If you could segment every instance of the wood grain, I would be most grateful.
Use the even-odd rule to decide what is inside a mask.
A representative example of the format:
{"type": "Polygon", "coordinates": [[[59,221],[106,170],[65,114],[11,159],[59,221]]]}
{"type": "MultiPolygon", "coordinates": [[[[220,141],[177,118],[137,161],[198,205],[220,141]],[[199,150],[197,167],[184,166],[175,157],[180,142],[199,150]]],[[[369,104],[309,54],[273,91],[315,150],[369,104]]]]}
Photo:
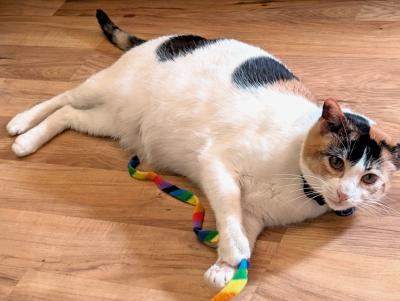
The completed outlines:
{"type": "Polygon", "coordinates": [[[33,1],[29,0],[21,0],[17,1],[11,0],[2,0],[0,3],[0,15],[7,16],[25,16],[23,15],[32,16],[52,16],[56,12],[58,8],[64,4],[64,0],[37,0],[33,1]]]}
{"type": "MultiPolygon", "coordinates": [[[[37,300],[78,301],[111,300],[208,300],[213,293],[202,280],[202,274],[216,258],[216,252],[199,244],[190,229],[191,208],[167,197],[150,183],[133,181],[126,172],[126,164],[131,154],[124,152],[114,140],[89,137],[71,132],[60,135],[36,154],[19,160],[9,150],[14,139],[7,136],[5,126],[11,117],[22,110],[74,86],[92,74],[110,65],[122,54],[106,41],[99,30],[94,14],[97,8],[105,9],[122,28],[147,39],[170,33],[194,33],[210,37],[226,36],[236,38],[266,48],[284,60],[320,100],[332,97],[373,119],[395,137],[400,137],[399,74],[400,53],[399,42],[400,31],[399,6],[398,1],[324,1],[316,0],[276,1],[232,0],[212,1],[173,1],[89,0],[74,1],[54,0],[2,0],[0,4],[0,174],[0,300],[24,301],[37,300]]],[[[400,300],[400,245],[399,241],[400,223],[400,178],[396,177],[390,195],[384,200],[385,208],[375,213],[360,211],[350,218],[342,218],[329,214],[315,220],[285,228],[267,229],[261,235],[254,252],[248,286],[238,300],[400,300]]],[[[176,175],[165,174],[170,181],[193,191],[205,202],[207,211],[206,226],[213,228],[215,221],[203,193],[185,178],[176,175]]]]}
{"type": "Polygon", "coordinates": [[[160,301],[171,300],[169,301],[182,300],[200,300],[190,294],[181,294],[164,291],[138,287],[134,285],[124,285],[98,280],[78,277],[57,273],[49,273],[34,271],[28,271],[7,300],[21,300],[21,299],[33,301],[34,300],[40,301],[47,300],[58,300],[61,294],[64,300],[97,301],[137,301],[146,300],[151,295],[151,300],[160,301]]]}
{"type": "Polygon", "coordinates": [[[350,298],[352,300],[399,300],[399,291],[400,279],[397,275],[400,265],[399,257],[400,253],[399,245],[393,241],[393,236],[398,234],[398,230],[391,227],[398,220],[398,216],[394,218],[371,217],[367,223],[363,218],[355,217],[355,221],[346,221],[342,227],[339,220],[335,223],[320,225],[316,223],[312,225],[305,225],[286,231],[277,254],[257,291],[263,298],[278,300],[282,295],[291,296],[291,300],[341,300],[350,298]]]}
{"type": "Polygon", "coordinates": [[[400,3],[397,1],[392,1],[394,0],[388,1],[379,0],[377,1],[368,1],[360,10],[356,17],[357,20],[370,21],[400,21],[400,3]]]}

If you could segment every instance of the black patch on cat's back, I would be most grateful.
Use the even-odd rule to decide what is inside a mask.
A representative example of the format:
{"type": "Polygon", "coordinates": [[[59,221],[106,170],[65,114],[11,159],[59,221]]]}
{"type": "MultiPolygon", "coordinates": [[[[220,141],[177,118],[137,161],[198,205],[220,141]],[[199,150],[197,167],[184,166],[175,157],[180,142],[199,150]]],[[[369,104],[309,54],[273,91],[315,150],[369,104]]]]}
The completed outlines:
{"type": "Polygon", "coordinates": [[[191,53],[197,49],[215,43],[221,39],[206,39],[202,37],[194,35],[182,35],[180,36],[176,36],[169,39],[163,43],[157,48],[156,53],[158,57],[159,61],[163,62],[171,60],[173,61],[176,58],[180,56],[184,56],[191,53]]]}
{"type": "Polygon", "coordinates": [[[269,84],[272,84],[280,80],[286,80],[299,79],[281,63],[273,58],[265,56],[261,56],[248,59],[240,65],[235,69],[232,75],[232,80],[234,84],[241,88],[246,88],[257,87],[269,84]]]}

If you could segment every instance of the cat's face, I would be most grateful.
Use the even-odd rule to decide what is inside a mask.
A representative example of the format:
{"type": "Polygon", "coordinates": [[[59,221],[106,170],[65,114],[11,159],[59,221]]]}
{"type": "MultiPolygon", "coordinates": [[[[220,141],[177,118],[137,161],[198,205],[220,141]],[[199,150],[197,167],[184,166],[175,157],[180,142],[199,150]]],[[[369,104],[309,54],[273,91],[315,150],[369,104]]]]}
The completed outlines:
{"type": "Polygon", "coordinates": [[[325,101],[321,118],[310,131],[304,143],[301,158],[301,167],[304,177],[314,190],[322,195],[329,207],[335,210],[342,210],[352,207],[361,207],[368,208],[378,202],[385,194],[390,186],[390,178],[393,173],[400,168],[400,144],[396,144],[386,135],[375,127],[372,122],[361,116],[342,112],[339,105],[333,100],[325,101]]]}

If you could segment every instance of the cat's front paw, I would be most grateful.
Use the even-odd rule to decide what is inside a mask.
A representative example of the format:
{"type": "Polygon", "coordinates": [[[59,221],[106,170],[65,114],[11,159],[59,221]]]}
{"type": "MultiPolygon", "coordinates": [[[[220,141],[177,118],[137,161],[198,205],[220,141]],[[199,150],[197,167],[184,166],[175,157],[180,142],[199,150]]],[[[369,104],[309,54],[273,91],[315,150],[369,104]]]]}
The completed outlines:
{"type": "Polygon", "coordinates": [[[8,134],[11,136],[15,136],[16,135],[21,134],[28,130],[30,126],[30,119],[26,112],[22,112],[24,113],[17,114],[6,126],[8,134]]]}
{"type": "Polygon", "coordinates": [[[226,285],[232,278],[236,270],[235,268],[227,263],[220,261],[218,261],[213,265],[205,272],[204,277],[205,281],[213,288],[217,290],[219,290],[226,286],[226,285]]]}

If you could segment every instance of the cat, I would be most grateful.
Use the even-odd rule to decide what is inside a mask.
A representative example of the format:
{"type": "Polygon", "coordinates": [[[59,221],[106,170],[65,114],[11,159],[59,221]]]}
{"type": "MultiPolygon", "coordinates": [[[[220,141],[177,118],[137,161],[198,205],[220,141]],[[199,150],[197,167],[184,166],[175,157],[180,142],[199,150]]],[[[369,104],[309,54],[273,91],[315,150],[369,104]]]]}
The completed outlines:
{"type": "Polygon", "coordinates": [[[146,41],[122,31],[101,9],[95,14],[107,39],[126,52],[114,64],[92,76],[80,85],[15,116],[7,125],[9,135],[19,135],[11,148],[17,156],[30,155],[56,135],[67,129],[118,139],[123,147],[159,169],[167,170],[186,176],[200,186],[206,195],[214,212],[220,236],[217,261],[205,273],[205,280],[214,288],[221,288],[231,279],[240,260],[250,257],[257,237],[264,227],[280,226],[315,218],[331,210],[346,214],[354,207],[361,208],[376,205],[388,191],[392,174],[400,168],[400,145],[379,129],[373,121],[348,109],[342,109],[334,99],[327,99],[322,106],[317,105],[314,96],[280,60],[260,48],[229,38],[209,39],[193,35],[180,35],[164,36],[146,41]]]}

